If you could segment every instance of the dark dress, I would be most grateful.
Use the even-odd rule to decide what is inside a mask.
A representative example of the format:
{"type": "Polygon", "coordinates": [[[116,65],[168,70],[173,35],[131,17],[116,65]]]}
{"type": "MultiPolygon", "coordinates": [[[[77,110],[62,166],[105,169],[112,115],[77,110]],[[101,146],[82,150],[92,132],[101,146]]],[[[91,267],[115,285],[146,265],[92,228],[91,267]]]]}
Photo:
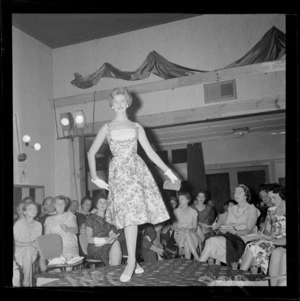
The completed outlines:
{"type": "MultiPolygon", "coordinates": [[[[88,227],[92,228],[94,237],[102,238],[103,237],[108,237],[111,230],[115,230],[113,231],[116,232],[116,227],[112,225],[107,222],[101,217],[95,214],[90,214],[86,220],[85,223],[86,227],[88,227]]],[[[106,244],[102,246],[98,247],[93,244],[89,243],[88,244],[87,249],[88,257],[89,259],[93,259],[102,260],[107,266],[109,263],[109,253],[112,246],[112,244],[106,244]]]]}

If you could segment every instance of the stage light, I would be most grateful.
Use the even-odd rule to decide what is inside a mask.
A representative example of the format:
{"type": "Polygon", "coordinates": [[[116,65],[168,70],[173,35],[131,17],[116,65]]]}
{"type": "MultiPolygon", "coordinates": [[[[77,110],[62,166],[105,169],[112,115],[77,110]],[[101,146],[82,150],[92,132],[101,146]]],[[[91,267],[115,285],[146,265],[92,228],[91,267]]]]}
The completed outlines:
{"type": "Polygon", "coordinates": [[[85,116],[82,110],[79,110],[74,113],[75,124],[77,128],[83,128],[85,125],[85,116]]]}
{"type": "Polygon", "coordinates": [[[74,123],[72,114],[69,112],[65,113],[60,114],[60,123],[62,127],[63,131],[70,131],[73,127],[73,125],[74,123]]]}

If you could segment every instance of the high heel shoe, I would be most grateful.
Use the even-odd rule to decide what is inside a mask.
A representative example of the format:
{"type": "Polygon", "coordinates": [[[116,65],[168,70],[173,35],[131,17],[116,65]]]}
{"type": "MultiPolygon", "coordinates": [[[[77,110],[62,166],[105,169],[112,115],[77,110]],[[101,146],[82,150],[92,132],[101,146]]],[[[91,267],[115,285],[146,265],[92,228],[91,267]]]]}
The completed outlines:
{"type": "Polygon", "coordinates": [[[132,270],[131,275],[128,275],[124,274],[124,273],[126,269],[125,267],[125,269],[120,277],[120,281],[122,282],[126,282],[130,281],[131,278],[135,270],[134,268],[133,271],[132,270]]]}
{"type": "Polygon", "coordinates": [[[140,274],[144,273],[144,270],[137,262],[136,267],[134,272],[136,273],[134,274],[140,274]]]}

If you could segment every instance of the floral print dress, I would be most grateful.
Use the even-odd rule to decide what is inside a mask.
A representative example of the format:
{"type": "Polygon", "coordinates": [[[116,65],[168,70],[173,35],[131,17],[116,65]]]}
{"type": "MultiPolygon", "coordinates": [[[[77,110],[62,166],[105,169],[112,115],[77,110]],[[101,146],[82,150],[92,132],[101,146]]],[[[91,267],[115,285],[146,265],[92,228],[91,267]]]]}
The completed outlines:
{"type": "Polygon", "coordinates": [[[156,183],[151,173],[145,163],[137,153],[138,127],[136,126],[134,137],[127,139],[112,139],[109,124],[107,124],[108,130],[108,134],[107,138],[113,157],[109,165],[109,172],[108,183],[110,189],[108,199],[108,208],[106,214],[106,221],[111,224],[115,225],[119,229],[132,225],[138,225],[146,223],[156,224],[170,219],[168,212],[156,183]]]}
{"type": "MultiPolygon", "coordinates": [[[[266,240],[260,240],[258,241],[254,241],[248,244],[245,251],[249,248],[253,255],[254,256],[253,261],[256,265],[261,267],[263,273],[267,274],[268,270],[269,263],[269,259],[272,252],[276,247],[273,242],[266,240]]],[[[271,224],[271,236],[276,239],[282,238],[282,237],[286,236],[286,215],[280,215],[276,214],[276,206],[268,208],[268,213],[265,222],[271,224]]]]}

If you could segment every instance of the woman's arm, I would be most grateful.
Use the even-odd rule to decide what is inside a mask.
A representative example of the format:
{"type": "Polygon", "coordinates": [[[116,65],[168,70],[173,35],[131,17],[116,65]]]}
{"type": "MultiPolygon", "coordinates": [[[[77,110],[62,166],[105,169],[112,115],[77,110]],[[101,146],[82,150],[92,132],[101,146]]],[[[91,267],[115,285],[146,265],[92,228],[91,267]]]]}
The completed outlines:
{"type": "Polygon", "coordinates": [[[86,230],[87,238],[88,243],[94,244],[93,229],[89,227],[86,226],[86,230]]]}
{"type": "Polygon", "coordinates": [[[107,126],[108,125],[103,125],[105,126],[102,126],[92,144],[87,154],[87,155],[91,177],[94,181],[97,177],[96,168],[95,156],[102,144],[106,137],[108,131],[107,126]]]}
{"type": "Polygon", "coordinates": [[[233,229],[233,232],[230,232],[239,236],[243,236],[246,235],[251,234],[253,230],[256,225],[257,220],[258,216],[257,210],[256,209],[254,210],[251,209],[251,211],[248,216],[246,224],[246,229],[242,230],[239,230],[233,229]]]}
{"type": "Polygon", "coordinates": [[[151,160],[154,163],[165,172],[169,169],[168,167],[161,159],[153,149],[150,144],[148,140],[144,130],[142,126],[141,125],[137,123],[138,127],[138,139],[141,145],[145,151],[147,155],[151,160]]]}

